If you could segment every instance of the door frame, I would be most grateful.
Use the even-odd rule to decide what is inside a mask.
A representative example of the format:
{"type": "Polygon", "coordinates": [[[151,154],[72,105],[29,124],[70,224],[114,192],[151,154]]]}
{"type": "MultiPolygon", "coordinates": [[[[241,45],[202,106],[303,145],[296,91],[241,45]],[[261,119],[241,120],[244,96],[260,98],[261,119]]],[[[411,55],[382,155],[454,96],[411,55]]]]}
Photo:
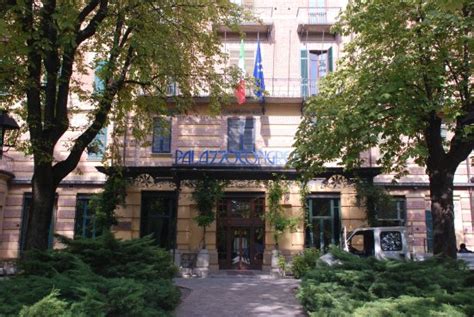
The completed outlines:
{"type": "Polygon", "coordinates": [[[265,192],[226,192],[221,202],[225,207],[226,213],[226,217],[223,217],[218,211],[217,216],[216,236],[217,248],[218,253],[222,236],[225,240],[224,243],[226,250],[226,259],[220,259],[218,255],[219,269],[232,269],[232,245],[235,230],[249,230],[249,240],[248,245],[250,261],[248,268],[251,269],[262,270],[263,260],[258,260],[255,258],[256,254],[255,245],[255,234],[258,229],[263,229],[262,256],[265,245],[265,222],[260,215],[255,214],[257,199],[262,199],[262,213],[265,212],[265,192]],[[244,199],[246,198],[251,199],[251,213],[249,218],[244,218],[230,217],[230,203],[232,199],[244,199]]]}

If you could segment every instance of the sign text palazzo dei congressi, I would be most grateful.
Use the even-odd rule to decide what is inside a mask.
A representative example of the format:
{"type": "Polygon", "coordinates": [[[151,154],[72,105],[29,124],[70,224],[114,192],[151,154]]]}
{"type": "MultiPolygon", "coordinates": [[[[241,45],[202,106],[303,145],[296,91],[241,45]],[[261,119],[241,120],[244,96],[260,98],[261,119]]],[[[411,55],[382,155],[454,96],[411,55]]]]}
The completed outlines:
{"type": "Polygon", "coordinates": [[[194,165],[198,164],[207,165],[252,165],[281,166],[287,163],[289,155],[292,152],[289,150],[285,151],[273,150],[261,150],[249,152],[245,151],[210,150],[202,150],[198,151],[192,150],[188,150],[184,151],[180,150],[176,150],[175,155],[175,164],[180,165],[194,165]]]}

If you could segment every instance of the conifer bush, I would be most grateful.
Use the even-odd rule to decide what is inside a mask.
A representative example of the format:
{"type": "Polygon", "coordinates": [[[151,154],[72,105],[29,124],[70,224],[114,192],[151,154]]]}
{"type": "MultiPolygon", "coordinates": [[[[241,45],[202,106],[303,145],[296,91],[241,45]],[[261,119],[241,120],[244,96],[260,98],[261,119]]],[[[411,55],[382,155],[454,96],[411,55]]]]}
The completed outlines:
{"type": "Polygon", "coordinates": [[[115,239],[112,234],[107,233],[96,239],[83,239],[73,240],[61,238],[66,249],[43,252],[35,251],[27,252],[19,264],[20,275],[0,282],[0,316],[75,316],[167,316],[178,305],[180,297],[179,290],[171,283],[176,271],[168,252],[155,246],[150,237],[124,241],[115,239]],[[44,308],[44,313],[36,314],[44,308]]]}
{"type": "Polygon", "coordinates": [[[312,248],[310,249],[306,249],[300,254],[293,257],[291,264],[291,270],[295,278],[300,278],[308,271],[315,267],[320,255],[319,250],[312,248]]]}
{"type": "Polygon", "coordinates": [[[398,261],[394,260],[380,261],[373,258],[361,258],[334,248],[331,252],[343,264],[334,266],[329,266],[319,261],[303,275],[303,280],[297,296],[308,313],[312,316],[474,316],[474,285],[472,281],[474,277],[474,273],[467,270],[463,262],[447,259],[433,258],[423,262],[398,261]]]}

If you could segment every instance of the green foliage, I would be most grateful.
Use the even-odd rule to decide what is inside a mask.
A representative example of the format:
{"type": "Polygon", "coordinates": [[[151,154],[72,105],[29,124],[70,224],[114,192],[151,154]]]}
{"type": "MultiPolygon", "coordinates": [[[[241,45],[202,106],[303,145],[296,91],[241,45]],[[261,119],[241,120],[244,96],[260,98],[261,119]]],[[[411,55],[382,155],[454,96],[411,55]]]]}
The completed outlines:
{"type": "Polygon", "coordinates": [[[193,184],[193,191],[192,196],[197,205],[197,208],[200,214],[194,218],[198,225],[204,228],[210,225],[215,219],[215,210],[217,202],[222,198],[224,194],[224,189],[227,183],[220,180],[212,178],[206,175],[202,179],[196,180],[193,184]]]}
{"type": "Polygon", "coordinates": [[[87,239],[81,238],[72,240],[64,237],[60,237],[60,242],[66,245],[65,251],[77,256],[91,268],[94,273],[110,278],[118,278],[123,276],[144,281],[157,278],[170,279],[177,273],[176,268],[171,261],[169,253],[165,250],[158,248],[151,236],[144,237],[139,239],[123,240],[117,240],[111,232],[107,232],[95,239],[87,239]]]}
{"type": "Polygon", "coordinates": [[[333,248],[330,252],[341,261],[341,265],[331,266],[319,262],[304,275],[302,285],[297,296],[311,316],[471,316],[474,311],[474,299],[471,295],[474,290],[473,284],[468,283],[474,274],[468,271],[462,263],[453,260],[433,258],[423,262],[404,262],[392,260],[384,261],[379,261],[373,258],[360,258],[333,248]]]}
{"type": "Polygon", "coordinates": [[[278,266],[280,273],[281,276],[286,276],[287,270],[288,272],[288,267],[285,256],[281,254],[278,257],[278,266]]]}
{"type": "MultiPolygon", "coordinates": [[[[227,0],[174,1],[142,0],[112,1],[55,1],[37,0],[31,1],[0,1],[0,107],[13,112],[20,118],[20,133],[29,135],[25,138],[19,138],[15,148],[34,158],[34,194],[31,218],[48,219],[53,208],[44,203],[36,204],[42,197],[53,196],[59,183],[76,168],[84,151],[103,128],[113,121],[114,129],[112,136],[114,140],[108,151],[113,160],[119,161],[125,145],[120,137],[130,132],[139,145],[146,145],[155,117],[183,113],[190,109],[196,96],[208,93],[210,110],[215,113],[231,100],[230,92],[237,81],[237,72],[223,71],[229,57],[222,49],[218,27],[225,26],[235,30],[243,19],[249,18],[242,7],[227,0]],[[69,135],[64,150],[59,157],[55,149],[65,134],[69,135]],[[178,87],[171,110],[169,106],[169,86],[178,87]],[[80,78],[92,78],[95,72],[98,80],[92,85],[80,78]]],[[[47,249],[48,224],[40,231],[27,228],[26,232],[37,232],[37,236],[28,239],[25,248],[47,249]]],[[[99,206],[98,215],[102,215],[105,228],[114,223],[110,208],[117,205],[112,203],[99,206]]],[[[115,197],[104,197],[104,201],[114,200],[115,197]]]]}
{"type": "Polygon", "coordinates": [[[150,237],[124,241],[117,240],[109,232],[96,239],[85,239],[71,240],[62,238],[62,242],[66,245],[66,249],[49,251],[29,251],[20,263],[21,274],[13,278],[0,282],[0,316],[17,314],[26,305],[34,305],[24,310],[31,315],[51,302],[51,309],[64,309],[64,314],[53,314],[44,316],[162,316],[167,315],[178,305],[180,293],[171,280],[176,271],[168,253],[156,247],[150,237]]]}
{"type": "Polygon", "coordinates": [[[57,290],[53,290],[50,294],[34,304],[30,306],[26,306],[22,308],[19,314],[19,317],[46,317],[65,316],[68,307],[68,303],[58,298],[59,293],[57,290]]]}
{"type": "MultiPolygon", "coordinates": [[[[424,164],[429,153],[436,147],[441,146],[440,129],[441,122],[472,150],[472,133],[468,139],[462,137],[462,131],[469,124],[460,122],[472,112],[472,91],[468,81],[472,76],[472,41],[468,34],[474,27],[472,2],[460,0],[460,8],[445,9],[438,0],[409,1],[401,0],[391,1],[372,0],[366,1],[349,2],[334,30],[345,36],[351,35],[352,41],[345,46],[345,53],[339,62],[337,70],[324,79],[317,96],[309,100],[305,108],[304,118],[296,136],[296,151],[292,156],[292,163],[309,176],[320,170],[326,162],[332,162],[338,159],[348,168],[358,167],[361,162],[359,154],[377,145],[382,156],[378,162],[387,170],[402,172],[408,159],[413,158],[424,164]],[[427,126],[436,131],[437,135],[430,135],[427,126]]],[[[454,151],[459,146],[447,141],[454,151]]]]}
{"type": "Polygon", "coordinates": [[[356,195],[357,205],[360,207],[364,206],[366,211],[369,226],[377,226],[377,210],[381,210],[391,208],[390,204],[392,200],[391,196],[388,194],[384,188],[362,180],[358,180],[355,184],[356,188],[356,195]]]}
{"type": "Polygon", "coordinates": [[[108,176],[104,186],[104,190],[100,193],[94,196],[90,202],[91,211],[94,212],[96,221],[96,227],[98,232],[109,230],[112,225],[116,225],[117,221],[115,215],[115,211],[118,205],[125,203],[127,182],[123,175],[123,170],[119,167],[112,168],[112,173],[108,176]]]}
{"type": "Polygon", "coordinates": [[[278,248],[278,243],[280,238],[286,230],[295,231],[300,221],[300,217],[286,215],[283,207],[280,203],[282,199],[284,194],[288,192],[288,183],[282,180],[278,179],[269,182],[267,188],[268,201],[269,203],[268,211],[265,216],[273,230],[273,236],[275,243],[275,247],[278,248]]]}
{"type": "Polygon", "coordinates": [[[449,211],[453,209],[452,192],[452,175],[457,168],[470,154],[474,148],[474,131],[472,121],[474,115],[472,83],[474,65],[472,31],[474,27],[474,3],[468,0],[459,0],[457,5],[450,4],[450,0],[369,0],[365,1],[349,1],[332,31],[352,39],[345,46],[335,72],[329,74],[322,80],[318,95],[308,100],[305,106],[303,119],[296,134],[295,149],[288,162],[309,179],[322,170],[326,163],[337,161],[347,169],[359,168],[363,162],[360,154],[375,147],[378,153],[375,164],[399,178],[407,172],[407,165],[414,161],[421,166],[425,166],[431,182],[434,231],[434,253],[455,257],[454,223],[449,211]],[[448,132],[448,139],[441,134],[444,127],[448,132]]]}
{"type": "Polygon", "coordinates": [[[293,274],[297,279],[301,278],[310,270],[316,268],[317,262],[320,256],[320,254],[318,250],[314,248],[308,248],[310,249],[305,249],[302,253],[293,257],[292,262],[291,269],[293,274]]]}
{"type": "MultiPolygon", "coordinates": [[[[300,180],[299,185],[300,189],[299,192],[300,200],[302,211],[302,216],[303,214],[305,219],[308,219],[309,215],[308,196],[311,193],[306,180],[300,180]]],[[[308,224],[309,226],[309,221],[308,224]]]]}

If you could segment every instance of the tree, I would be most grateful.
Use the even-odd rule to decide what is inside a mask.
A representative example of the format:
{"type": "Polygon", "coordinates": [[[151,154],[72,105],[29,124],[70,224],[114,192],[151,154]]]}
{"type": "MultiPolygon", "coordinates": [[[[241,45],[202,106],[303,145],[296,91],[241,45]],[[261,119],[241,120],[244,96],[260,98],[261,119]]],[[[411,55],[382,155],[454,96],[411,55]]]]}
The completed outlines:
{"type": "Polygon", "coordinates": [[[472,1],[419,0],[369,0],[365,1],[351,1],[340,17],[335,29],[344,36],[352,37],[351,42],[343,47],[345,51],[336,71],[325,78],[319,95],[307,102],[303,120],[298,131],[292,160],[296,167],[310,175],[322,168],[324,163],[340,159],[345,167],[350,169],[361,165],[360,153],[376,146],[380,149],[381,156],[378,162],[386,171],[394,171],[401,175],[410,160],[426,167],[429,183],[434,230],[434,254],[456,257],[453,203],[453,177],[458,166],[473,150],[473,126],[474,108],[472,92],[473,46],[472,38],[474,6],[472,1]],[[446,140],[442,134],[442,129],[447,129],[451,138],[446,140]]]}
{"type": "Polygon", "coordinates": [[[217,72],[215,65],[222,64],[225,57],[221,50],[216,25],[236,26],[243,15],[239,7],[226,0],[206,0],[196,1],[174,0],[83,0],[75,1],[39,0],[1,0],[0,5],[0,85],[4,105],[21,105],[18,112],[22,114],[30,140],[22,147],[33,156],[34,166],[32,181],[32,206],[29,212],[25,249],[46,249],[48,232],[57,187],[64,178],[75,169],[83,152],[109,120],[113,121],[117,133],[125,128],[124,117],[133,112],[134,137],[143,136],[151,125],[153,114],[167,113],[167,89],[171,84],[179,88],[179,96],[174,99],[176,111],[185,111],[193,96],[208,92],[211,106],[219,105],[220,97],[230,84],[223,75],[217,72]],[[65,160],[55,157],[54,151],[66,131],[79,128],[72,125],[70,119],[78,110],[70,105],[71,94],[93,107],[89,115],[90,122],[77,137],[68,141],[72,144],[65,160]],[[84,78],[95,70],[100,79],[95,90],[83,84],[84,78]]]}

